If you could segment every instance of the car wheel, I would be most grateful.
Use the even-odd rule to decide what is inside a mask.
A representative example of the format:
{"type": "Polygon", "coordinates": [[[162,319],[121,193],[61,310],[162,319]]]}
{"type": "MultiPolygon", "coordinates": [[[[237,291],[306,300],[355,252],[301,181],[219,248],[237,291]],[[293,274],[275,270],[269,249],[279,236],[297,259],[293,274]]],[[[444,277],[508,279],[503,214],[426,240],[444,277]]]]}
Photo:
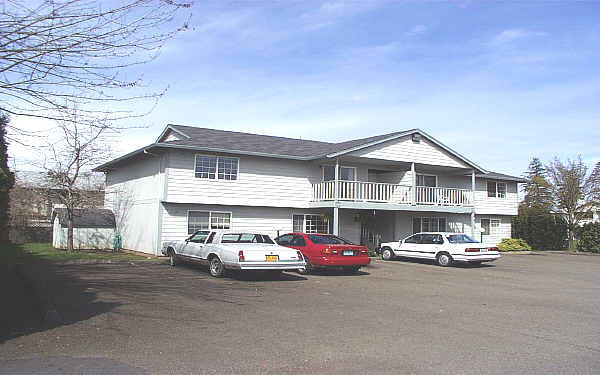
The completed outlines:
{"type": "Polygon", "coordinates": [[[446,267],[451,265],[452,263],[452,258],[450,255],[450,254],[443,252],[445,253],[441,253],[437,254],[436,258],[436,262],[439,266],[446,267]]]}
{"type": "Polygon", "coordinates": [[[382,251],[381,256],[383,260],[389,261],[394,259],[395,256],[394,253],[391,248],[387,247],[386,247],[382,249],[382,251]]]}
{"type": "Polygon", "coordinates": [[[298,269],[297,271],[299,274],[306,275],[311,273],[313,268],[312,265],[308,259],[309,258],[304,257],[305,263],[306,261],[306,266],[303,268],[298,269]]]}
{"type": "Polygon", "coordinates": [[[175,254],[174,250],[170,249],[168,252],[169,258],[169,264],[172,266],[176,266],[179,262],[179,261],[176,254],[175,254]]]}
{"type": "Polygon", "coordinates": [[[210,261],[209,266],[209,268],[211,276],[216,277],[223,277],[225,273],[225,269],[223,265],[223,264],[218,257],[214,256],[210,261]]]}

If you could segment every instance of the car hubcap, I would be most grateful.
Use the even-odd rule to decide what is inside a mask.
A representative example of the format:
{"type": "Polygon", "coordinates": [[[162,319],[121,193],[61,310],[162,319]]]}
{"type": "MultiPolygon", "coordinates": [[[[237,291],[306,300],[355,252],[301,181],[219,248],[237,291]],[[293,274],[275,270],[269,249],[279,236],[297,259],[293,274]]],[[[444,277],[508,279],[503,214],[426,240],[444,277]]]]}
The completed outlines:
{"type": "Polygon", "coordinates": [[[384,253],[384,259],[388,260],[389,259],[391,258],[391,255],[389,250],[385,250],[384,253]]]}
{"type": "Polygon", "coordinates": [[[447,265],[449,261],[449,260],[448,256],[444,255],[441,255],[440,258],[440,264],[445,265],[447,265]]]}
{"type": "Polygon", "coordinates": [[[219,274],[220,272],[221,267],[220,262],[219,262],[215,260],[211,263],[213,274],[219,274]]]}

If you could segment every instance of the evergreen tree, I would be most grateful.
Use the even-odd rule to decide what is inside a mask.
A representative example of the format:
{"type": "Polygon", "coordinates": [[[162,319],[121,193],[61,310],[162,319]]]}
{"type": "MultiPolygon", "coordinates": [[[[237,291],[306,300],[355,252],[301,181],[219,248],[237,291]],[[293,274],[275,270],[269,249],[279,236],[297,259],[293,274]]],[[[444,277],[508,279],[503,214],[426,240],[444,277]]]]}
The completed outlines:
{"type": "Polygon", "coordinates": [[[530,163],[527,172],[524,173],[527,180],[524,190],[525,190],[525,196],[520,208],[519,210],[532,215],[545,214],[550,213],[553,205],[551,186],[546,177],[546,170],[538,158],[534,157],[530,163]]]}
{"type": "Polygon", "coordinates": [[[9,192],[14,183],[14,174],[8,169],[8,161],[6,135],[6,128],[9,122],[8,116],[0,112],[0,244],[4,244],[8,242],[9,202],[9,192]]]}

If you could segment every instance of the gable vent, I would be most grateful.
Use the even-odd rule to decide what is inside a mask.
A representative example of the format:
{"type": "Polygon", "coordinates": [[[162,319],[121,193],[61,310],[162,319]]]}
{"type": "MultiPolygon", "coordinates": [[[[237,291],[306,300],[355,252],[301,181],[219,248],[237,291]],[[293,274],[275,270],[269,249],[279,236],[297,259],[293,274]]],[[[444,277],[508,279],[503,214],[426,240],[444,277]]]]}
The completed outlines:
{"type": "Polygon", "coordinates": [[[418,133],[413,133],[412,136],[412,141],[416,143],[419,143],[421,140],[421,135],[418,133]]]}

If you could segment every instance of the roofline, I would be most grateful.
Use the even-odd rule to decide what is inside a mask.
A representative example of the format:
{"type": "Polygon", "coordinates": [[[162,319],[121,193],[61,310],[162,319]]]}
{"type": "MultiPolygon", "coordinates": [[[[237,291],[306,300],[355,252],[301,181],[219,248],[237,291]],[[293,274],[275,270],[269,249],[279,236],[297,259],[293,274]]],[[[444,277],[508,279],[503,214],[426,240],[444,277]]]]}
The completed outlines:
{"type": "Polygon", "coordinates": [[[167,132],[169,130],[170,130],[179,134],[187,138],[187,139],[191,139],[191,137],[183,132],[179,130],[178,130],[173,127],[176,124],[167,124],[167,125],[163,131],[156,140],[155,143],[159,143],[159,142],[162,138],[167,132]]]}
{"type": "Polygon", "coordinates": [[[104,172],[108,169],[107,167],[134,156],[138,154],[142,153],[148,149],[152,149],[155,144],[150,144],[152,145],[145,146],[143,147],[121,156],[112,160],[102,164],[92,169],[93,172],[104,172]]]}
{"type": "Polygon", "coordinates": [[[491,180],[508,181],[510,181],[520,183],[527,183],[527,180],[524,178],[512,176],[501,177],[499,176],[487,176],[484,174],[480,174],[475,176],[478,178],[483,178],[491,180]]]}
{"type": "Polygon", "coordinates": [[[467,164],[484,173],[488,173],[488,171],[468,159],[423,131],[420,129],[417,128],[402,132],[386,138],[356,146],[351,148],[334,153],[326,155],[328,157],[333,158],[353,152],[358,150],[376,145],[403,137],[414,133],[418,133],[425,137],[435,144],[443,149],[461,160],[467,164]]]}

